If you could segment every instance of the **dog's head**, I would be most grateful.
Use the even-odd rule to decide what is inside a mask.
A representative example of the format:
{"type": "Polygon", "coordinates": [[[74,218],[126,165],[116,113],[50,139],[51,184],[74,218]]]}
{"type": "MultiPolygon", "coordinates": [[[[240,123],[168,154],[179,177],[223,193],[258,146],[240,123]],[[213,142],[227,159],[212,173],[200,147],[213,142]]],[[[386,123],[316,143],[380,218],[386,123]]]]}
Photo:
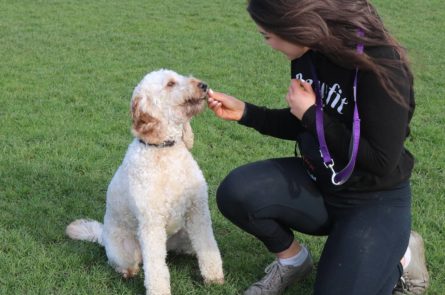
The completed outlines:
{"type": "Polygon", "coordinates": [[[132,124],[132,134],[148,143],[159,144],[167,140],[174,140],[182,136],[184,126],[187,125],[192,117],[205,109],[208,87],[204,82],[192,77],[186,77],[169,70],[162,69],[147,74],[136,87],[133,93],[131,104],[132,124]]]}

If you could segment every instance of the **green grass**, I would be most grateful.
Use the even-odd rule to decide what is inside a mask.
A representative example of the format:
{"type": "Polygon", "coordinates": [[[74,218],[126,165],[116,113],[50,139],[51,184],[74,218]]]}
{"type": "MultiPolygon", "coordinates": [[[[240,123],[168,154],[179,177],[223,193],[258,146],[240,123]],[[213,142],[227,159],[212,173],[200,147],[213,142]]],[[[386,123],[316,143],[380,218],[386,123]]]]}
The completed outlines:
{"type": "MultiPolygon", "coordinates": [[[[130,141],[129,100],[133,89],[145,73],[160,68],[169,68],[183,74],[192,74],[206,81],[216,90],[227,92],[246,100],[265,106],[283,106],[289,78],[289,65],[285,59],[265,46],[245,11],[245,1],[202,0],[142,1],[0,1],[0,294],[140,294],[144,292],[142,275],[125,282],[107,265],[104,250],[97,245],[69,240],[64,234],[65,226],[75,218],[84,217],[99,219],[103,217],[106,188],[130,141]]],[[[441,0],[416,1],[412,0],[376,1],[374,1],[389,28],[408,49],[416,78],[417,109],[412,125],[413,137],[406,143],[417,159],[413,179],[413,226],[425,239],[431,284],[428,294],[445,294],[445,248],[444,135],[445,60],[442,53],[445,42],[445,2],[441,0]]],[[[259,276],[271,257],[259,243],[224,219],[215,206],[214,195],[219,183],[230,170],[242,164],[260,159],[293,154],[293,144],[262,136],[237,124],[219,120],[208,110],[193,121],[196,142],[193,152],[207,179],[215,233],[223,255],[226,281],[224,286],[203,286],[195,259],[179,256],[169,257],[173,294],[238,294],[259,276]]],[[[324,238],[300,236],[318,259],[324,238]]],[[[312,277],[286,294],[311,294],[312,277]]]]}

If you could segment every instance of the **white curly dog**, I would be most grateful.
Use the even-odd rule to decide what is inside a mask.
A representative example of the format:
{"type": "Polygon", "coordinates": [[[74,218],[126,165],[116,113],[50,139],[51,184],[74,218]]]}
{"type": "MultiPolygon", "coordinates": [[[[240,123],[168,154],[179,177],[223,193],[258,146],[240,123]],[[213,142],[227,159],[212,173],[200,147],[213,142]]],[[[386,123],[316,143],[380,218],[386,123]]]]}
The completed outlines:
{"type": "Polygon", "coordinates": [[[171,294],[170,285],[170,276],[166,261],[167,251],[172,250],[197,255],[199,267],[205,283],[223,284],[224,280],[221,256],[213,234],[208,202],[207,185],[201,171],[189,150],[193,145],[193,134],[190,123],[191,118],[205,108],[208,89],[206,84],[192,77],[185,77],[169,70],[162,69],[147,74],[134,90],[131,102],[132,124],[132,132],[135,138],[129,146],[124,159],[108,186],[105,215],[103,224],[93,220],[80,219],[73,222],[66,229],[67,235],[73,239],[97,242],[104,246],[110,264],[126,278],[138,274],[140,262],[144,264],[144,284],[148,295],[162,295],[171,294]]]}

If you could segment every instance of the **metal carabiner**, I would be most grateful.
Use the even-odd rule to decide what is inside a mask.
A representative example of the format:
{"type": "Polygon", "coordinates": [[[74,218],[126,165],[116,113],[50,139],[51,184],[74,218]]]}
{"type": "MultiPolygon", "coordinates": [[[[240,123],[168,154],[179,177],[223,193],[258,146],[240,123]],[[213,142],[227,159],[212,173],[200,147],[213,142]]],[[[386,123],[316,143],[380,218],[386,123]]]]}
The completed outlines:
{"type": "Polygon", "coordinates": [[[338,183],[335,179],[335,178],[337,175],[336,171],[334,169],[334,160],[332,160],[332,163],[328,164],[324,163],[325,167],[330,169],[332,173],[331,181],[334,185],[338,186],[344,183],[344,181],[340,180],[338,183]]]}
{"type": "Polygon", "coordinates": [[[337,174],[333,169],[333,168],[331,169],[332,173],[331,182],[335,185],[337,186],[342,185],[345,181],[340,180],[338,183],[335,179],[335,178],[337,175],[337,174]]]}

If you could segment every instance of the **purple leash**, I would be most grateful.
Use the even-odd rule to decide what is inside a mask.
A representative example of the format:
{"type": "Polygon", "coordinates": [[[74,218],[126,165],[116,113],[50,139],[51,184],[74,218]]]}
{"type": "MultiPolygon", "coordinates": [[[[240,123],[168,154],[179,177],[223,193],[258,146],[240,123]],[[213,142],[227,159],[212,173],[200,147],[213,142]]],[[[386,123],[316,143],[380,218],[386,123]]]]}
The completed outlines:
{"type": "MultiPolygon", "coordinates": [[[[335,163],[330,154],[326,143],[324,129],[323,110],[322,105],[323,105],[320,87],[320,83],[318,79],[314,65],[312,63],[312,73],[315,85],[316,99],[316,128],[321,154],[325,167],[330,169],[332,172],[332,176],[331,180],[334,185],[341,185],[347,181],[353,172],[357,156],[360,137],[360,121],[357,104],[357,91],[358,67],[355,68],[355,76],[353,84],[354,111],[353,115],[352,146],[351,156],[349,161],[345,168],[337,173],[334,168],[335,163]]],[[[364,50],[364,44],[359,43],[356,50],[360,55],[364,50]]],[[[360,37],[364,37],[364,33],[361,29],[357,31],[360,37]]]]}

